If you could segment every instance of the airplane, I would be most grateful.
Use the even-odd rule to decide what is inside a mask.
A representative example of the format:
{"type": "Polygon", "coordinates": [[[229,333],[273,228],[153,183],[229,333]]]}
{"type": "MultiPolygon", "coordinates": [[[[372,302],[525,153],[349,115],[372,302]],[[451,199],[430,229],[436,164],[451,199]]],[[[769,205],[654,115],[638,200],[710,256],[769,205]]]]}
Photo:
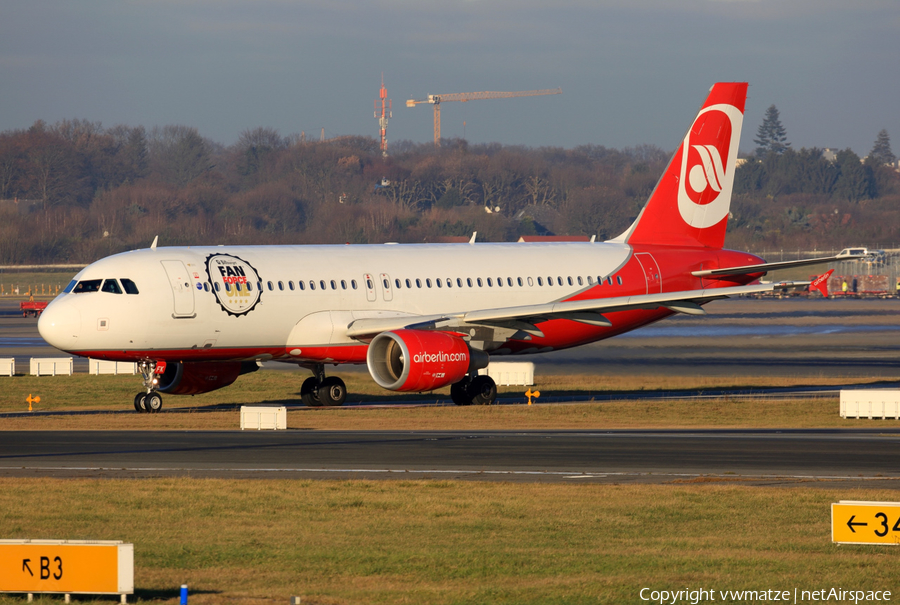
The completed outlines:
{"type": "Polygon", "coordinates": [[[387,391],[424,392],[450,386],[451,399],[458,405],[492,404],[498,391],[492,378],[478,373],[493,358],[559,350],[613,337],[679,313],[702,315],[707,302],[732,296],[808,287],[810,282],[758,283],[769,270],[828,262],[834,257],[769,263],[750,253],[723,249],[748,84],[716,83],[710,92],[637,219],[622,235],[606,242],[522,243],[476,243],[475,233],[468,244],[289,245],[182,247],[152,247],[108,256],[85,267],[44,311],[37,326],[47,343],[69,353],[103,360],[137,362],[144,385],[133,401],[137,412],[160,412],[163,394],[200,394],[231,385],[239,376],[257,370],[263,361],[289,362],[313,372],[300,386],[300,400],[309,406],[340,406],[346,401],[346,386],[339,377],[325,375],[325,365],[366,364],[372,379],[387,391]]]}

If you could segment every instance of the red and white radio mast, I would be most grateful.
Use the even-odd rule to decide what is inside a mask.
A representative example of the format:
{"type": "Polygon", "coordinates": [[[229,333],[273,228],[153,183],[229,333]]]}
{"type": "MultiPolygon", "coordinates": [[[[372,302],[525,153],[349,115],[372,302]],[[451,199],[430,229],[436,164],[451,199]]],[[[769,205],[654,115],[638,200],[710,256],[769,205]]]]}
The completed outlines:
{"type": "Polygon", "coordinates": [[[375,99],[375,110],[374,117],[379,120],[382,156],[387,158],[387,146],[386,131],[388,123],[388,118],[392,118],[391,105],[391,100],[387,99],[387,92],[384,84],[383,73],[380,91],[380,99],[375,99]],[[379,101],[381,106],[381,115],[378,114],[379,108],[379,101]]]}

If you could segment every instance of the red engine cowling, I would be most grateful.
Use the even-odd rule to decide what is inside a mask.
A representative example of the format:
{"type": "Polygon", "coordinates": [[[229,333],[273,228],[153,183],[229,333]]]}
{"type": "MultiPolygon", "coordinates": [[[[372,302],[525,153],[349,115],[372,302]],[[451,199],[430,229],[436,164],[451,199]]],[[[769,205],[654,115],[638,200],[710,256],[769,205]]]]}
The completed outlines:
{"type": "Polygon", "coordinates": [[[158,376],[158,383],[155,390],[163,393],[183,395],[191,395],[209,392],[230,385],[242,374],[254,371],[259,367],[255,362],[237,362],[188,362],[166,363],[164,372],[158,376]]]}
{"type": "Polygon", "coordinates": [[[466,342],[458,336],[440,332],[402,329],[381,333],[373,339],[367,350],[367,365],[372,378],[383,388],[396,391],[429,391],[457,382],[466,376],[473,364],[473,357],[484,364],[476,363],[474,367],[486,367],[487,353],[471,350],[466,342]]]}

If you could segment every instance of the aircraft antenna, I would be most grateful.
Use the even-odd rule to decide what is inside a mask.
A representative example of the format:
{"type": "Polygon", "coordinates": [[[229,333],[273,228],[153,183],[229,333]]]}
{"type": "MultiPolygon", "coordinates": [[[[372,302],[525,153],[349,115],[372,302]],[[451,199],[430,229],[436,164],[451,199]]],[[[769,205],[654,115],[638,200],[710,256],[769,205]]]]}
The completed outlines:
{"type": "Polygon", "coordinates": [[[406,107],[414,107],[418,104],[428,103],[434,105],[434,143],[437,148],[441,146],[440,109],[441,102],[456,101],[466,102],[471,100],[492,99],[562,94],[561,88],[547,89],[527,91],[487,91],[467,93],[429,94],[426,99],[420,100],[410,99],[406,101],[406,107]]]}

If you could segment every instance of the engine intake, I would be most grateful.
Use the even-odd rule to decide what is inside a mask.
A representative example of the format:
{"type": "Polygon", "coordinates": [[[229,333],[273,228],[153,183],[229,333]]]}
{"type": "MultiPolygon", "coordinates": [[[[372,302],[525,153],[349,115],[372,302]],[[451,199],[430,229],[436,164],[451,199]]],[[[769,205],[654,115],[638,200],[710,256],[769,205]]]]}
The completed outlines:
{"type": "Polygon", "coordinates": [[[367,366],[374,381],[385,389],[396,391],[431,391],[459,381],[469,373],[487,366],[489,359],[487,354],[477,349],[471,349],[461,337],[443,332],[401,329],[382,333],[374,338],[367,349],[367,366]]]}

